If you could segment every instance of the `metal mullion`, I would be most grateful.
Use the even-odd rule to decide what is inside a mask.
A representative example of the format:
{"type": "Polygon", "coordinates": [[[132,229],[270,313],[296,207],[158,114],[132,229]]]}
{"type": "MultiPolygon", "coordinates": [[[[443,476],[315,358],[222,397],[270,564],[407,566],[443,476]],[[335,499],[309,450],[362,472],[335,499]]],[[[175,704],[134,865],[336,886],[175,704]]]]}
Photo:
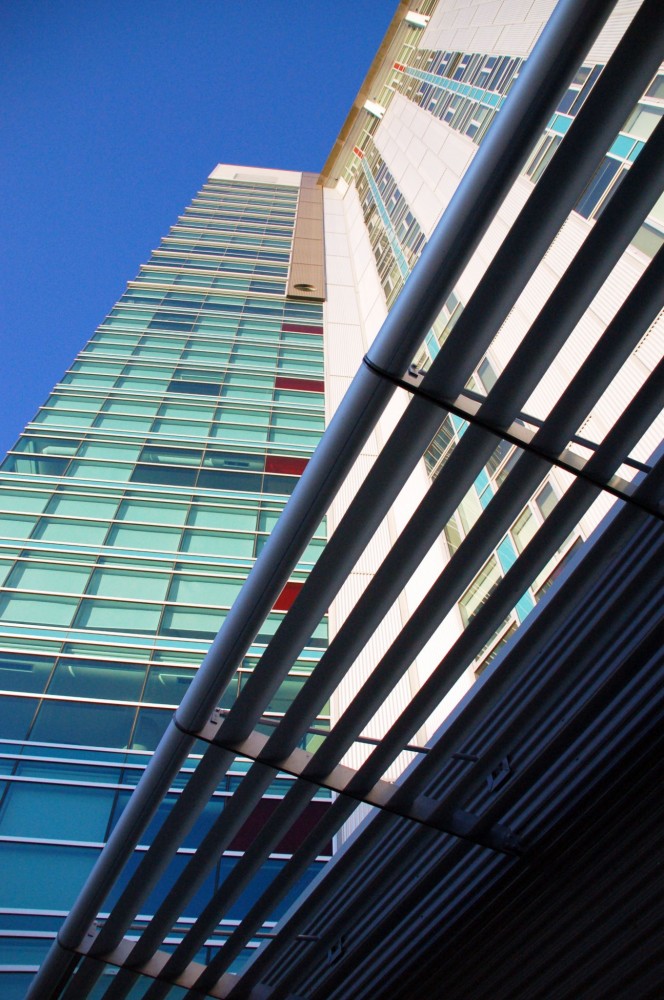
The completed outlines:
{"type": "MultiPolygon", "coordinates": [[[[664,10],[658,0],[646,0],[635,16],[571,126],[549,167],[533,190],[429,370],[444,373],[445,395],[454,397],[462,391],[467,377],[466,372],[474,367],[478,355],[483,354],[578,199],[587,183],[587,179],[603,156],[659,66],[664,39],[664,10]]],[[[400,368],[388,364],[380,365],[398,375],[400,368]]],[[[526,78],[527,63],[519,82],[526,78]]]]}

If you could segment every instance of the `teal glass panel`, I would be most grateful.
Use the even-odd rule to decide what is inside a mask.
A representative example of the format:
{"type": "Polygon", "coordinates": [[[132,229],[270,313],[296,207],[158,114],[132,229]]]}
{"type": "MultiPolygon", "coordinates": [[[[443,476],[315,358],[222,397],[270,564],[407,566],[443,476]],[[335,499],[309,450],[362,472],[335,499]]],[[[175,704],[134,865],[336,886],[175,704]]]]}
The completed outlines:
{"type": "MultiPolygon", "coordinates": [[[[54,662],[53,658],[20,653],[12,653],[6,652],[0,654],[0,689],[6,690],[28,692],[42,692],[51,674],[54,662]]],[[[0,735],[4,736],[4,732],[0,731],[0,735]]]]}
{"type": "Polygon", "coordinates": [[[71,659],[59,661],[48,688],[48,694],[68,697],[104,699],[119,701],[139,701],[145,677],[145,667],[141,665],[100,662],[71,659]]]}
{"type": "Polygon", "coordinates": [[[83,457],[93,459],[100,459],[106,462],[113,462],[117,461],[126,462],[134,462],[138,457],[140,450],[139,445],[126,445],[97,442],[89,442],[83,444],[79,450],[78,455],[79,458],[83,457]]]}
{"type": "Polygon", "coordinates": [[[210,435],[211,438],[222,438],[226,441],[245,441],[257,444],[264,444],[268,436],[268,427],[242,426],[244,425],[224,423],[223,425],[216,424],[211,428],[210,435]]]}
{"type": "Polygon", "coordinates": [[[521,598],[517,604],[516,609],[519,620],[523,622],[534,606],[534,601],[530,594],[527,591],[521,598]]]}
{"type": "Polygon", "coordinates": [[[58,786],[39,783],[33,784],[22,784],[10,785],[0,811],[0,835],[83,841],[103,841],[105,837],[116,791],[74,786],[58,786]]]}
{"type": "Polygon", "coordinates": [[[96,418],[94,424],[95,428],[110,430],[125,430],[135,433],[140,433],[149,431],[152,425],[152,419],[148,418],[103,414],[96,418]]]}
{"type": "Polygon", "coordinates": [[[61,910],[72,905],[98,856],[99,849],[50,845],[19,844],[5,843],[3,847],[3,905],[12,908],[61,910]],[[30,877],[26,879],[26,872],[30,872],[30,877]]]}
{"type": "Polygon", "coordinates": [[[70,565],[61,565],[36,562],[30,563],[18,563],[8,580],[6,586],[27,590],[52,591],[58,593],[82,594],[90,572],[88,568],[70,565]]]}
{"type": "Polygon", "coordinates": [[[48,506],[48,514],[57,514],[61,516],[76,517],[98,520],[111,519],[115,513],[117,506],[117,500],[92,496],[84,496],[56,494],[48,506]]]}
{"type": "Polygon", "coordinates": [[[514,546],[510,538],[506,536],[501,542],[496,550],[497,552],[501,567],[504,573],[507,573],[516,560],[517,556],[514,546]]]}
{"type": "Polygon", "coordinates": [[[172,552],[177,550],[180,538],[180,531],[175,528],[142,527],[126,525],[116,525],[110,530],[107,544],[118,547],[144,550],[165,551],[172,552]]]}
{"type": "Polygon", "coordinates": [[[259,518],[259,530],[263,532],[271,532],[281,515],[281,511],[277,512],[271,511],[261,511],[259,518]]]}
{"type": "Polygon", "coordinates": [[[30,985],[34,977],[34,972],[25,973],[23,972],[11,972],[3,971],[1,974],[1,979],[3,995],[4,1000],[24,1000],[30,985]]]}
{"type": "Polygon", "coordinates": [[[176,575],[173,580],[169,593],[169,600],[191,605],[205,604],[220,607],[230,607],[234,601],[242,586],[243,581],[211,576],[198,576],[176,575]]]}
{"type": "Polygon", "coordinates": [[[179,418],[184,420],[205,421],[211,420],[214,414],[215,410],[214,406],[199,405],[197,406],[189,405],[185,402],[179,403],[169,402],[163,404],[159,409],[158,415],[161,417],[179,418]]]}
{"type": "Polygon", "coordinates": [[[152,426],[152,433],[166,434],[171,436],[178,435],[188,438],[206,438],[209,433],[209,424],[205,423],[194,423],[190,421],[169,419],[157,419],[152,426]]]}
{"type": "Polygon", "coordinates": [[[18,515],[4,514],[0,516],[0,535],[4,538],[26,539],[30,534],[37,521],[35,517],[22,516],[18,515]]]}
{"type": "Polygon", "coordinates": [[[77,599],[42,595],[38,596],[19,594],[5,594],[0,597],[0,620],[28,624],[64,626],[68,626],[71,622],[78,603],[77,599]]]}
{"type": "Polygon", "coordinates": [[[164,667],[152,667],[149,672],[148,679],[143,697],[143,701],[174,706],[179,705],[194,675],[194,671],[188,670],[180,670],[164,667]]]}
{"type": "Polygon", "coordinates": [[[184,504],[178,504],[140,500],[126,500],[121,503],[117,515],[118,520],[123,520],[159,524],[173,524],[178,525],[183,524],[186,518],[188,507],[184,504]]]}
{"type": "Polygon", "coordinates": [[[21,437],[13,450],[26,454],[50,456],[62,456],[71,457],[77,450],[81,440],[77,438],[33,437],[21,437]]]}
{"type": "Polygon", "coordinates": [[[34,419],[34,423],[41,425],[65,426],[80,427],[89,427],[94,419],[94,415],[80,412],[68,412],[64,410],[49,410],[41,409],[34,419]]]}
{"type": "Polygon", "coordinates": [[[163,573],[143,572],[136,570],[118,570],[107,568],[94,570],[87,593],[91,595],[96,595],[132,599],[136,599],[160,601],[164,599],[169,580],[169,575],[163,573]]]}
{"type": "Polygon", "coordinates": [[[153,416],[157,411],[159,406],[158,402],[139,402],[129,398],[125,399],[111,399],[104,403],[102,410],[105,413],[153,416]]]}
{"type": "Polygon", "coordinates": [[[287,677],[282,683],[270,702],[268,706],[268,711],[282,713],[286,712],[301,689],[306,679],[303,677],[287,677]]]}
{"type": "Polygon", "coordinates": [[[193,507],[187,524],[201,528],[208,527],[223,529],[254,531],[256,527],[257,513],[256,509],[248,509],[198,505],[193,507]]]}
{"type": "MultiPolygon", "coordinates": [[[[44,959],[53,942],[53,938],[43,938],[35,939],[14,937],[5,939],[0,938],[0,966],[5,965],[33,966],[40,965],[44,959]]],[[[8,977],[10,982],[22,978],[3,971],[0,974],[0,989],[3,1000],[24,1000],[31,974],[26,977],[26,982],[22,992],[13,992],[11,986],[6,993],[5,986],[8,977]]]]}
{"type": "Polygon", "coordinates": [[[127,747],[136,710],[133,706],[121,706],[98,703],[43,702],[30,733],[32,740],[69,745],[122,748],[127,747]]]}
{"type": "MultiPolygon", "coordinates": [[[[0,731],[4,739],[25,740],[34,716],[37,705],[35,700],[28,698],[23,698],[8,696],[0,696],[0,731]]],[[[19,689],[12,684],[10,689],[19,689]]],[[[2,677],[2,687],[6,686],[2,677]]]]}
{"type": "Polygon", "coordinates": [[[246,555],[251,558],[253,551],[253,536],[232,536],[217,532],[188,529],[183,532],[181,551],[186,553],[215,556],[227,556],[234,555],[238,557],[246,555]]]}
{"type": "Polygon", "coordinates": [[[84,599],[75,620],[75,627],[110,631],[152,633],[157,629],[162,608],[148,605],[143,605],[114,601],[105,601],[90,599],[84,599]]]}
{"type": "Polygon", "coordinates": [[[268,400],[272,398],[273,391],[271,387],[251,387],[247,385],[234,384],[226,383],[222,389],[221,397],[252,400],[268,400]]]}
{"type": "Polygon", "coordinates": [[[33,538],[53,542],[61,542],[86,545],[102,545],[108,529],[106,524],[101,523],[67,520],[53,520],[42,518],[33,534],[33,538]]]}
{"type": "Polygon", "coordinates": [[[99,407],[99,399],[95,396],[78,395],[74,393],[64,393],[62,394],[54,394],[50,396],[45,405],[54,408],[63,408],[67,410],[74,409],[78,410],[96,412],[99,407]]]}
{"type": "Polygon", "coordinates": [[[34,455],[8,455],[1,467],[3,471],[8,472],[22,473],[26,475],[38,475],[59,476],[63,474],[69,463],[69,459],[64,458],[34,455]]]}
{"type": "Polygon", "coordinates": [[[131,745],[133,749],[150,750],[155,749],[171,721],[173,713],[171,709],[162,710],[156,709],[140,709],[138,715],[135,730],[131,745]]]}
{"type": "Polygon", "coordinates": [[[8,489],[0,489],[0,509],[7,511],[14,511],[21,514],[32,513],[41,513],[48,503],[51,495],[50,491],[44,492],[8,489]]]}
{"type": "Polygon", "coordinates": [[[184,638],[214,638],[225,619],[225,613],[216,609],[182,609],[167,607],[164,611],[160,633],[177,636],[184,638]]]}

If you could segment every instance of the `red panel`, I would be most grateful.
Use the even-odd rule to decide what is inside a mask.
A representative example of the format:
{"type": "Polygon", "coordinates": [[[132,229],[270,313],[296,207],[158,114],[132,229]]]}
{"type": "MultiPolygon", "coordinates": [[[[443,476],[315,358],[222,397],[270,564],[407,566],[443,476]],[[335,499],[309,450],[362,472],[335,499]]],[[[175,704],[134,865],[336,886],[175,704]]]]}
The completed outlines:
{"type": "Polygon", "coordinates": [[[395,69],[396,69],[403,72],[405,71],[405,65],[401,64],[395,61],[393,65],[395,69]]]}
{"type": "Polygon", "coordinates": [[[323,335],[323,327],[318,325],[309,325],[283,322],[281,331],[286,332],[303,333],[308,334],[323,335]]]}
{"type": "Polygon", "coordinates": [[[265,465],[265,472],[286,475],[301,475],[307,464],[307,459],[290,456],[275,456],[267,455],[265,465]]]}
{"type": "Polygon", "coordinates": [[[320,393],[324,393],[324,381],[320,380],[314,380],[285,376],[276,376],[275,387],[279,389],[292,389],[320,393]]]}
{"type": "Polygon", "coordinates": [[[273,609],[279,611],[285,611],[289,610],[302,589],[303,583],[289,582],[285,586],[274,604],[273,609]]]}
{"type": "Polygon", "coordinates": [[[361,159],[364,157],[364,153],[359,147],[355,146],[354,145],[353,150],[353,151],[356,156],[361,159]]]}
{"type": "MultiPolygon", "coordinates": [[[[291,853],[300,847],[305,838],[325,815],[332,802],[316,801],[308,804],[305,808],[294,820],[293,825],[275,849],[276,853],[291,853]]],[[[229,849],[235,851],[243,851],[248,850],[279,804],[279,800],[269,799],[261,799],[252,810],[250,816],[235,838],[230,844],[229,849]]],[[[331,841],[321,849],[320,854],[326,854],[331,853],[331,841]]]]}

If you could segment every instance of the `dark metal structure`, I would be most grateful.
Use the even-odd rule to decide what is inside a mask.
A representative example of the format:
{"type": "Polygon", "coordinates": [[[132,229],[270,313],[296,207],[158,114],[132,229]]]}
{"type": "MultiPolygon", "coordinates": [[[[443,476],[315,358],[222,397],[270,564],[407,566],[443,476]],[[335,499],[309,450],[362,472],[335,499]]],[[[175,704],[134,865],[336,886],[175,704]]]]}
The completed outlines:
{"type": "Polygon", "coordinates": [[[463,388],[664,56],[664,7],[660,0],[645,0],[427,374],[403,375],[612,6],[604,0],[562,0],[390,315],[204,663],[29,993],[29,1000],[220,998],[231,1000],[407,998],[655,997],[664,989],[664,951],[656,936],[662,917],[660,813],[664,559],[664,458],[659,453],[636,473],[629,456],[660,413],[664,375],[662,361],[646,376],[604,440],[586,458],[574,443],[580,427],[664,306],[664,250],[657,254],[545,419],[529,422],[523,408],[664,188],[664,123],[658,126],[486,398],[463,388]],[[470,426],[277,729],[258,729],[266,707],[440,425],[442,409],[462,414],[470,426]],[[429,678],[356,771],[339,763],[480,569],[553,464],[573,474],[573,484],[429,678]],[[297,747],[502,439],[521,449],[500,489],[314,755],[297,747]],[[407,408],[241,695],[228,714],[216,709],[226,686],[393,391],[411,394],[407,408]],[[421,754],[393,781],[384,777],[457,679],[463,674],[602,491],[619,498],[612,512],[421,754]],[[290,790],[195,922],[179,923],[182,908],[255,809],[276,769],[294,777],[290,790]],[[236,754],[254,761],[231,800],[150,919],[141,908],[236,754]],[[339,793],[272,882],[232,930],[219,935],[219,924],[322,785],[339,793]],[[196,740],[209,746],[110,914],[103,905],[196,740]],[[274,909],[360,803],[372,808],[364,822],[275,928],[274,909]],[[240,974],[229,971],[248,944],[261,944],[240,974]],[[218,947],[207,966],[195,961],[206,941],[218,947]]]}

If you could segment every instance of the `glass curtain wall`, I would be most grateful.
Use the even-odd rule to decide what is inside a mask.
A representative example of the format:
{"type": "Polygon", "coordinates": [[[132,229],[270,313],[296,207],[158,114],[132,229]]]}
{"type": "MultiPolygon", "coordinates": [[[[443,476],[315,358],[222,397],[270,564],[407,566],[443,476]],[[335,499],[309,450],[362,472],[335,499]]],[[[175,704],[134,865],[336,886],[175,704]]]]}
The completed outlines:
{"type": "MultiPolygon", "coordinates": [[[[7,972],[2,997],[21,997],[131,792],[323,432],[323,305],[285,298],[299,187],[210,179],[162,242],[26,428],[0,469],[0,842],[2,865],[0,912],[0,966],[7,972]]],[[[228,706],[259,658],[265,638],[274,631],[323,544],[325,527],[322,523],[225,697],[228,706]]],[[[275,718],[283,712],[326,645],[326,625],[322,622],[269,708],[275,718]]],[[[218,810],[245,766],[239,759],[216,796],[211,811],[218,810]]],[[[243,846],[239,842],[213,877],[221,881],[243,846]]],[[[288,778],[276,778],[263,806],[283,794],[288,778]]],[[[276,856],[264,876],[271,879],[281,862],[276,856]]],[[[205,830],[195,830],[190,849],[205,830]]],[[[250,901],[238,903],[238,917],[250,901]]]]}

